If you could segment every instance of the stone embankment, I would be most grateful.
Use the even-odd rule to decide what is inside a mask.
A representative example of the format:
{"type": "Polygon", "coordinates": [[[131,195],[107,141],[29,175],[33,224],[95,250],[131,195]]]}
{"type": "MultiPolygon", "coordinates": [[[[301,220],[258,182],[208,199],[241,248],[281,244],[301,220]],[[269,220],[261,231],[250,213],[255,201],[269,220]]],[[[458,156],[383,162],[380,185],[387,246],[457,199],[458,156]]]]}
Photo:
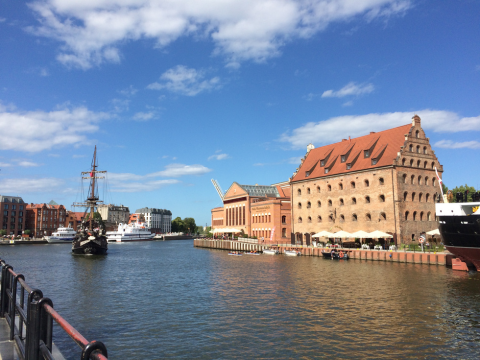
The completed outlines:
{"type": "MultiPolygon", "coordinates": [[[[435,265],[446,265],[447,252],[438,253],[406,252],[402,251],[372,250],[350,249],[341,249],[343,252],[347,252],[351,259],[356,259],[378,261],[398,262],[407,263],[435,265]]],[[[236,251],[262,251],[270,246],[269,245],[246,243],[235,240],[222,240],[200,239],[195,239],[194,242],[195,247],[236,251]]],[[[294,248],[306,256],[313,256],[322,257],[321,248],[305,247],[297,247],[289,245],[278,246],[279,253],[282,253],[286,250],[294,248]]]]}

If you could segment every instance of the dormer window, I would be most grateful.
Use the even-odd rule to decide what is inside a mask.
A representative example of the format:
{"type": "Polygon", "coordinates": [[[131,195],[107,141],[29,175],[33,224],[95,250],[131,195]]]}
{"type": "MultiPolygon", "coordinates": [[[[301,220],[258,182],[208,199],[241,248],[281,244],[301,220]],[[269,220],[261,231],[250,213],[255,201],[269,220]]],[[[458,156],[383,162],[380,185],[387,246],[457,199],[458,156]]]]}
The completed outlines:
{"type": "Polygon", "coordinates": [[[322,160],[321,159],[320,164],[322,167],[325,166],[325,160],[322,160]]]}
{"type": "Polygon", "coordinates": [[[325,174],[328,174],[329,170],[328,168],[325,168],[324,171],[325,174]]]}
{"type": "Polygon", "coordinates": [[[310,174],[309,170],[308,172],[307,170],[305,175],[307,178],[310,174]]]}
{"type": "Polygon", "coordinates": [[[343,155],[341,157],[341,161],[343,164],[346,160],[346,157],[347,156],[343,155]]]}
{"type": "Polygon", "coordinates": [[[364,157],[367,158],[370,156],[370,150],[364,150],[364,157]]]}
{"type": "Polygon", "coordinates": [[[377,159],[372,159],[371,163],[373,164],[371,165],[376,165],[377,163],[377,159]]]}
{"type": "Polygon", "coordinates": [[[346,165],[346,168],[347,170],[351,169],[352,165],[353,164],[349,163],[346,165]]]}

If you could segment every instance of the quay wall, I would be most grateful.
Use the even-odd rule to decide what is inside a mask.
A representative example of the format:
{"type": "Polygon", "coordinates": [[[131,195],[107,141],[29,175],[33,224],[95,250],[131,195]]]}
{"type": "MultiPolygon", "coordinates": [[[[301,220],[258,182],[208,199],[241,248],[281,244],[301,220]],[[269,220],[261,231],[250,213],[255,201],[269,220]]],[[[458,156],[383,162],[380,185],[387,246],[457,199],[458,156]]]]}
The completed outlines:
{"type": "MultiPolygon", "coordinates": [[[[447,253],[432,253],[410,252],[399,251],[375,250],[347,249],[342,249],[343,252],[347,252],[351,259],[378,261],[399,262],[416,264],[439,265],[446,266],[447,257],[447,253]]],[[[264,251],[262,250],[270,247],[262,244],[245,243],[240,241],[224,240],[194,239],[194,245],[195,247],[236,251],[264,251]]],[[[284,253],[284,251],[293,248],[298,249],[304,256],[313,256],[322,257],[321,248],[317,248],[288,246],[279,246],[278,248],[280,253],[284,253]]]]}

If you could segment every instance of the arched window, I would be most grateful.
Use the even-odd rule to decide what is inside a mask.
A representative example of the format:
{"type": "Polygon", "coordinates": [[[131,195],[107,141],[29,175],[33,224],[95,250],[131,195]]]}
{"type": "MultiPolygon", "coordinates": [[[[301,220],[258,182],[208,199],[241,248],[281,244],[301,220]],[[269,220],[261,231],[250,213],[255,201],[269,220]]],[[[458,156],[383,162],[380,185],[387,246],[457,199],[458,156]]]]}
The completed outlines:
{"type": "Polygon", "coordinates": [[[328,191],[331,191],[331,185],[328,185],[328,191]]]}
{"type": "Polygon", "coordinates": [[[380,177],[379,180],[379,185],[384,185],[384,178],[380,177]]]}
{"type": "Polygon", "coordinates": [[[402,177],[403,179],[403,183],[406,184],[407,182],[407,175],[405,174],[404,173],[402,177]]]}
{"type": "Polygon", "coordinates": [[[297,192],[298,195],[301,195],[301,189],[298,189],[297,192]]]}
{"type": "Polygon", "coordinates": [[[352,200],[352,205],[356,205],[357,203],[357,201],[355,197],[353,197],[352,200]]]}
{"type": "Polygon", "coordinates": [[[417,179],[418,185],[421,185],[422,181],[422,177],[420,176],[418,176],[418,181],[417,179]]]}
{"type": "Polygon", "coordinates": [[[285,238],[286,238],[286,233],[287,229],[286,228],[282,228],[282,237],[285,238]]]}
{"type": "Polygon", "coordinates": [[[322,218],[319,214],[319,216],[317,216],[317,221],[318,223],[322,222],[322,218]]]}
{"type": "Polygon", "coordinates": [[[355,189],[355,182],[353,181],[349,184],[351,184],[351,188],[354,189],[355,189]]]}
{"type": "Polygon", "coordinates": [[[380,195],[379,198],[380,203],[381,202],[385,202],[385,195],[380,195]]]}
{"type": "Polygon", "coordinates": [[[409,211],[406,211],[405,214],[405,221],[408,221],[409,213],[409,211]]]}
{"type": "Polygon", "coordinates": [[[369,187],[369,180],[365,179],[367,180],[364,180],[365,187],[369,187]]]}
{"type": "Polygon", "coordinates": [[[321,201],[317,201],[317,207],[321,207],[321,201]]]}
{"type": "Polygon", "coordinates": [[[365,197],[365,202],[368,203],[370,203],[370,197],[368,196],[365,197]]]}
{"type": "Polygon", "coordinates": [[[329,217],[329,222],[333,222],[334,218],[333,220],[333,214],[330,214],[329,217]]]}
{"type": "Polygon", "coordinates": [[[413,175],[411,175],[411,184],[413,185],[414,184],[414,180],[415,176],[413,175]]]}
{"type": "Polygon", "coordinates": [[[421,161],[419,159],[417,162],[417,167],[420,168],[421,161]]]}
{"type": "Polygon", "coordinates": [[[328,206],[332,206],[332,200],[328,200],[328,206]]]}
{"type": "Polygon", "coordinates": [[[282,224],[285,224],[286,222],[286,217],[284,214],[282,217],[282,224]]]}
{"type": "Polygon", "coordinates": [[[419,138],[419,130],[416,130],[415,137],[418,138],[419,138]]]}
{"type": "Polygon", "coordinates": [[[415,201],[415,197],[416,193],[414,192],[412,192],[412,201],[415,201]]]}
{"type": "Polygon", "coordinates": [[[423,147],[423,154],[427,154],[427,147],[425,147],[427,146],[423,147]]]}
{"type": "Polygon", "coordinates": [[[404,192],[403,196],[404,194],[404,201],[407,201],[408,192],[404,192]]]}
{"type": "Polygon", "coordinates": [[[425,177],[425,185],[428,185],[428,177],[425,177]]]}
{"type": "Polygon", "coordinates": [[[410,166],[413,167],[414,160],[412,158],[410,161],[410,166]]]}
{"type": "Polygon", "coordinates": [[[419,193],[419,200],[417,201],[421,202],[422,200],[422,198],[423,194],[421,193],[419,193]]]}
{"type": "Polygon", "coordinates": [[[340,217],[340,222],[344,222],[345,220],[345,218],[343,214],[341,214],[340,217]]]}
{"type": "Polygon", "coordinates": [[[298,219],[298,223],[302,223],[302,217],[299,217],[298,219]]]}
{"type": "Polygon", "coordinates": [[[431,168],[434,169],[435,168],[435,164],[433,161],[431,164],[431,168]]]}
{"type": "Polygon", "coordinates": [[[339,205],[342,206],[344,205],[344,201],[341,197],[339,200],[339,205]]]}
{"type": "Polygon", "coordinates": [[[302,209],[302,205],[299,201],[298,205],[298,209],[302,209]]]}
{"type": "Polygon", "coordinates": [[[432,186],[435,186],[436,180],[435,178],[432,178],[432,186]]]}
{"type": "Polygon", "coordinates": [[[311,194],[311,192],[310,188],[307,188],[307,194],[311,194]]]}
{"type": "Polygon", "coordinates": [[[320,186],[317,186],[317,192],[320,193],[321,191],[321,190],[320,186]]]}
{"type": "Polygon", "coordinates": [[[413,146],[411,143],[409,146],[409,151],[412,152],[413,152],[413,146]]]}
{"type": "Polygon", "coordinates": [[[339,190],[343,190],[343,184],[341,183],[339,183],[339,190]]]}
{"type": "Polygon", "coordinates": [[[423,221],[423,217],[424,215],[423,211],[421,212],[420,213],[420,219],[418,220],[423,221]]]}
{"type": "Polygon", "coordinates": [[[355,223],[358,219],[356,214],[352,214],[352,221],[355,221],[355,223]]]}
{"type": "Polygon", "coordinates": [[[366,219],[366,221],[371,221],[371,216],[368,212],[365,217],[366,219]]]}
{"type": "Polygon", "coordinates": [[[417,145],[416,150],[417,153],[420,153],[420,147],[421,146],[417,145]]]}
{"type": "Polygon", "coordinates": [[[383,212],[381,213],[380,214],[379,220],[381,221],[385,221],[386,219],[386,214],[383,212]]]}
{"type": "Polygon", "coordinates": [[[427,221],[431,221],[431,212],[428,212],[427,215],[427,221]]]}
{"type": "Polygon", "coordinates": [[[413,213],[413,221],[416,221],[417,212],[415,210],[413,213]]]}
{"type": "Polygon", "coordinates": [[[426,197],[425,201],[428,202],[430,194],[427,193],[425,197],[426,197]]]}
{"type": "Polygon", "coordinates": [[[311,217],[309,216],[307,221],[309,222],[307,223],[311,223],[312,221],[311,217]]]}
{"type": "Polygon", "coordinates": [[[309,202],[311,201],[307,202],[307,208],[311,208],[311,202],[309,202]]]}
{"type": "Polygon", "coordinates": [[[435,203],[435,202],[437,198],[437,193],[434,194],[432,199],[434,203],[435,203]]]}
{"type": "Polygon", "coordinates": [[[402,166],[405,166],[406,160],[406,158],[403,158],[402,161],[402,166]]]}
{"type": "Polygon", "coordinates": [[[424,169],[428,168],[427,167],[427,161],[425,161],[424,164],[424,169]]]}

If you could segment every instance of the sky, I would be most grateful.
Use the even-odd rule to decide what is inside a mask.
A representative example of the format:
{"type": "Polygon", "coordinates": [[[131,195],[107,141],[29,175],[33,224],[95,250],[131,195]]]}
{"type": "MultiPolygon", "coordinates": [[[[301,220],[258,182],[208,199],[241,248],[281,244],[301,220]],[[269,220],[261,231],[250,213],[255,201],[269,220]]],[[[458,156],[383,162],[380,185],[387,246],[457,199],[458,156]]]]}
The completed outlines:
{"type": "Polygon", "coordinates": [[[310,143],[319,146],[410,123],[417,113],[444,170],[443,181],[450,188],[465,184],[480,188],[478,172],[480,141],[480,1],[470,0],[447,1],[421,0],[49,0],[23,1],[0,0],[0,195],[21,196],[25,202],[42,203],[52,199],[70,209],[73,202],[82,200],[81,171],[88,171],[96,144],[100,168],[109,172],[100,187],[102,198],[108,203],[128,205],[132,212],[144,206],[171,210],[174,217],[194,217],[198,225],[210,224],[210,208],[223,205],[210,180],[216,179],[225,192],[232,183],[268,185],[290,179],[310,143]]]}

